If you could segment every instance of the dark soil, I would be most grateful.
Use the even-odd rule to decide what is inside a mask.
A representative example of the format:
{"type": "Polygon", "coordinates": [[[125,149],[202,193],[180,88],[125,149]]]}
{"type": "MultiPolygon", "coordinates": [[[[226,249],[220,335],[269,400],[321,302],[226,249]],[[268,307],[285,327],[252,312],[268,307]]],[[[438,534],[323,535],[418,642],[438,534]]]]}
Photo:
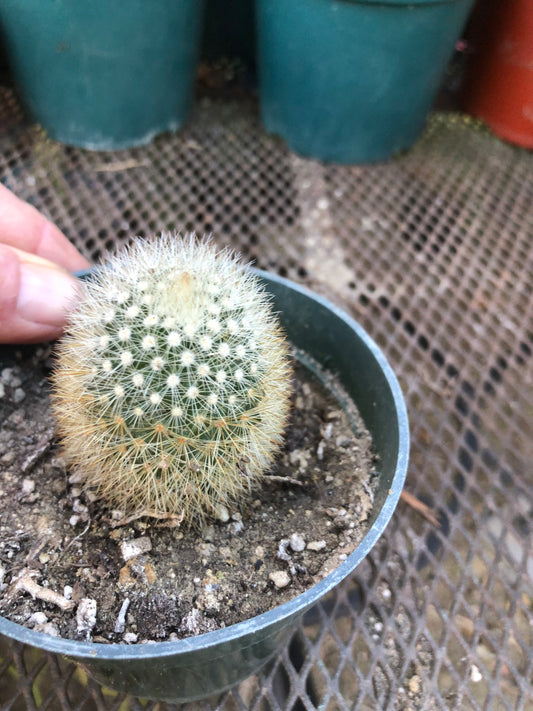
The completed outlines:
{"type": "Polygon", "coordinates": [[[111,512],[78,486],[76,473],[66,471],[54,439],[54,427],[48,405],[49,347],[17,349],[3,347],[0,351],[0,488],[0,613],[13,621],[55,636],[102,642],[141,642],[186,637],[233,624],[284,603],[324,577],[352,552],[368,528],[366,522],[373,505],[373,460],[370,438],[354,409],[348,416],[315,376],[302,366],[296,366],[293,410],[284,448],[264,484],[242,512],[228,512],[227,521],[213,521],[200,532],[180,530],[169,522],[140,519],[124,525],[119,512],[111,512]],[[350,422],[356,422],[358,435],[354,435],[350,422]]]}

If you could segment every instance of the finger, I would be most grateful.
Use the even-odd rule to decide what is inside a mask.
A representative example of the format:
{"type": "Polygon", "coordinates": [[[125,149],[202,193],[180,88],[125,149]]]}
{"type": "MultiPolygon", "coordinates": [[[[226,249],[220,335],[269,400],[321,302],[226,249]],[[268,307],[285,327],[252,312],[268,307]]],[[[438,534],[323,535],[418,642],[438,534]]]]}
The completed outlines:
{"type": "Polygon", "coordinates": [[[34,342],[53,339],[60,335],[69,311],[75,303],[78,289],[78,281],[67,272],[52,264],[51,268],[44,260],[21,259],[18,251],[0,244],[0,342],[9,343],[34,342]]]}
{"type": "Polygon", "coordinates": [[[89,263],[68,240],[61,231],[33,207],[18,198],[0,183],[0,243],[16,247],[30,253],[36,254],[60,265],[70,272],[88,267],[89,263]]]}

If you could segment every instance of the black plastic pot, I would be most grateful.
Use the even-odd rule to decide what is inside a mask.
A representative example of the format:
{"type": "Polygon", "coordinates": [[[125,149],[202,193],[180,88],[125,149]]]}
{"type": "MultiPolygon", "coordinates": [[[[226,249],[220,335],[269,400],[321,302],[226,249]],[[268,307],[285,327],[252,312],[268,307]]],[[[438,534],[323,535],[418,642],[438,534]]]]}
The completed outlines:
{"type": "Polygon", "coordinates": [[[368,531],[356,550],[335,570],[320,582],[292,600],[265,613],[227,628],[179,641],[142,645],[84,643],[51,637],[0,618],[0,633],[27,644],[64,655],[83,665],[92,676],[105,685],[138,696],[180,702],[209,696],[229,688],[258,670],[287,641],[295,622],[326,593],[352,573],[374,545],[391,518],[404,484],[409,453],[409,427],[404,400],[397,380],[384,356],[363,329],[347,315],[324,299],[285,279],[261,272],[257,272],[273,296],[273,303],[288,337],[292,343],[329,371],[336,374],[344,389],[356,404],[371,434],[378,459],[379,481],[368,531]]]}

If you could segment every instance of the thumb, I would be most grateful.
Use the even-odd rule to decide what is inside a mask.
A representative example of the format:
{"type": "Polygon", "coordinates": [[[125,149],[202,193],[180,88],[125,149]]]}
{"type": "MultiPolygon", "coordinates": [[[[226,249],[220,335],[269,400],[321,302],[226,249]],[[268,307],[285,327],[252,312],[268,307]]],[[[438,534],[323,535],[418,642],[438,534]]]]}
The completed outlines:
{"type": "Polygon", "coordinates": [[[69,310],[75,302],[78,285],[76,279],[63,269],[46,260],[4,245],[0,245],[0,342],[9,343],[33,342],[53,339],[60,335],[69,310]]]}

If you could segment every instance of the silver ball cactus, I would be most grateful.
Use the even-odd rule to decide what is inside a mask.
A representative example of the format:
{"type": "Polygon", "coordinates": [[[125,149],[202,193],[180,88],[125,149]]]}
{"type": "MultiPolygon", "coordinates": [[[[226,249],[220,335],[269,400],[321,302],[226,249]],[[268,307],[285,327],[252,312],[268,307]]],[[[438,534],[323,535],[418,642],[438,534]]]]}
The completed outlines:
{"type": "Polygon", "coordinates": [[[94,489],[109,505],[131,515],[176,516],[188,524],[200,524],[207,515],[216,515],[231,505],[241,504],[262,479],[281,443],[288,414],[291,385],[287,346],[267,297],[257,279],[227,251],[217,252],[209,242],[166,235],[154,241],[140,241],[95,271],[94,279],[83,285],[80,302],[74,310],[59,349],[53,380],[52,406],[67,463],[75,467],[86,486],[94,489]]]}

